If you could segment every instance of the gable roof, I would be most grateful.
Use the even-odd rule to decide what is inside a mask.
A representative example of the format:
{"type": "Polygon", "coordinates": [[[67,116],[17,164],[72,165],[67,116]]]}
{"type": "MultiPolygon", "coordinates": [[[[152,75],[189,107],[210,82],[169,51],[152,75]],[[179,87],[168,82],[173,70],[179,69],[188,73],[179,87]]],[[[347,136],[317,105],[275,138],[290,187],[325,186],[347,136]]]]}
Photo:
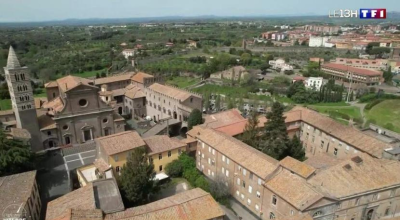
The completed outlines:
{"type": "Polygon", "coordinates": [[[195,136],[199,140],[209,145],[213,148],[222,153],[227,157],[234,161],[243,167],[252,172],[260,178],[264,179],[276,169],[278,164],[278,161],[271,157],[255,149],[240,141],[235,138],[221,132],[208,128],[203,129],[198,126],[195,127],[198,127],[197,132],[195,136]]]}
{"type": "Polygon", "coordinates": [[[324,116],[315,111],[303,107],[297,106],[291,111],[301,111],[301,120],[306,123],[311,125],[348,144],[358,149],[359,150],[378,158],[382,158],[382,154],[385,149],[390,147],[389,145],[375,138],[371,137],[356,129],[352,127],[344,125],[326,116],[324,116]]]}
{"type": "Polygon", "coordinates": [[[299,176],[291,174],[288,170],[283,169],[264,184],[267,188],[292,205],[299,210],[303,210],[305,209],[319,200],[324,197],[324,196],[313,188],[313,186],[307,183],[306,180],[299,176]]]}
{"type": "Polygon", "coordinates": [[[126,87],[125,96],[131,99],[141,98],[146,97],[145,93],[138,87],[131,84],[126,87]]]}
{"type": "Polygon", "coordinates": [[[47,204],[46,220],[51,220],[59,218],[64,215],[66,210],[70,209],[91,210],[96,209],[93,187],[92,183],[90,183],[83,187],[66,194],[52,201],[47,204]]]}
{"type": "Polygon", "coordinates": [[[366,154],[360,153],[358,155],[347,159],[339,163],[317,173],[317,175],[311,177],[308,182],[313,185],[321,191],[338,198],[350,196],[370,191],[400,184],[400,162],[398,161],[374,158],[366,154]]]}
{"type": "Polygon", "coordinates": [[[57,112],[61,112],[64,108],[64,104],[62,99],[60,98],[62,97],[58,97],[50,101],[45,102],[42,107],[46,109],[50,109],[52,111],[53,115],[57,112]]]}
{"type": "Polygon", "coordinates": [[[204,117],[204,121],[203,126],[204,126],[208,128],[216,128],[236,123],[245,120],[245,119],[241,114],[241,113],[238,109],[234,108],[229,110],[224,111],[214,114],[207,115],[204,117]]]}
{"type": "Polygon", "coordinates": [[[93,81],[88,79],[70,75],[69,75],[62,78],[56,80],[57,83],[59,88],[64,92],[66,92],[80,85],[84,85],[91,86],[90,83],[94,82],[93,81]]]}
{"type": "MultiPolygon", "coordinates": [[[[0,210],[4,210],[11,205],[19,205],[27,203],[29,198],[32,193],[33,187],[36,181],[36,171],[27,172],[6,176],[0,177],[0,210]]],[[[17,213],[17,210],[14,211],[17,213]]],[[[14,210],[9,210],[12,211],[14,210]]]]}
{"type": "Polygon", "coordinates": [[[212,219],[224,216],[224,212],[210,194],[197,187],[196,189],[189,190],[145,205],[127,209],[125,211],[106,215],[105,220],[122,220],[126,219],[133,220],[157,220],[161,219],[166,220],[205,220],[212,219]]]}
{"type": "Polygon", "coordinates": [[[184,90],[169,86],[164,85],[157,83],[155,83],[148,87],[148,88],[158,93],[166,95],[166,96],[175,98],[181,101],[182,102],[186,100],[191,96],[200,97],[200,96],[184,90]]]}
{"type": "Polygon", "coordinates": [[[151,155],[179,148],[181,148],[186,146],[186,144],[176,139],[172,138],[171,138],[165,135],[154,135],[156,136],[152,136],[145,138],[144,139],[145,144],[146,143],[149,148],[149,155],[151,155]]]}
{"type": "Polygon", "coordinates": [[[71,209],[67,209],[63,214],[52,220],[103,220],[103,215],[102,210],[98,209],[89,210],[71,209]]]}
{"type": "Polygon", "coordinates": [[[154,76],[143,72],[139,72],[137,73],[131,77],[131,80],[142,84],[144,83],[144,78],[154,78],[154,76]]]}
{"type": "Polygon", "coordinates": [[[103,149],[104,149],[105,153],[109,156],[124,152],[138,147],[145,146],[146,144],[136,131],[125,131],[127,132],[123,132],[95,139],[96,144],[103,149]]]}
{"type": "Polygon", "coordinates": [[[102,78],[98,78],[94,80],[94,84],[97,85],[105,84],[110,83],[122,81],[125,81],[130,80],[133,74],[131,73],[123,73],[125,74],[120,74],[106,77],[102,78]]]}
{"type": "Polygon", "coordinates": [[[330,68],[337,69],[343,71],[347,71],[355,73],[360,75],[369,76],[382,76],[382,72],[369,69],[365,69],[357,68],[354,67],[341,64],[333,63],[327,63],[322,65],[322,68],[330,68]]]}
{"type": "Polygon", "coordinates": [[[289,156],[288,156],[284,158],[284,159],[280,161],[280,165],[285,168],[297,174],[306,179],[310,176],[315,172],[315,168],[312,167],[289,156]]]}

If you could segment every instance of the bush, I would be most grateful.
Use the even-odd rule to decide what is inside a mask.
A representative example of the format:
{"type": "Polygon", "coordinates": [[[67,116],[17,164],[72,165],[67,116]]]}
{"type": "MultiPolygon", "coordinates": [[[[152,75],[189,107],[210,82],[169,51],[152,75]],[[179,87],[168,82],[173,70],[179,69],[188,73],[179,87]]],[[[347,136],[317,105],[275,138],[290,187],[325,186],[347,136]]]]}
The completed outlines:
{"type": "Polygon", "coordinates": [[[374,100],[367,104],[365,107],[366,110],[370,110],[371,109],[376,105],[382,102],[383,101],[385,100],[382,99],[378,99],[374,100]]]}
{"type": "Polygon", "coordinates": [[[171,176],[172,177],[181,177],[183,173],[183,169],[181,161],[178,160],[174,160],[165,167],[165,168],[167,175],[171,176]]]}
{"type": "Polygon", "coordinates": [[[203,189],[204,191],[209,192],[210,190],[209,183],[206,178],[202,175],[201,175],[195,180],[195,184],[194,185],[199,188],[203,189]]]}
{"type": "Polygon", "coordinates": [[[195,168],[189,168],[191,169],[184,170],[183,175],[183,176],[190,184],[194,186],[196,185],[195,183],[197,179],[198,179],[200,175],[198,170],[195,168]]]}

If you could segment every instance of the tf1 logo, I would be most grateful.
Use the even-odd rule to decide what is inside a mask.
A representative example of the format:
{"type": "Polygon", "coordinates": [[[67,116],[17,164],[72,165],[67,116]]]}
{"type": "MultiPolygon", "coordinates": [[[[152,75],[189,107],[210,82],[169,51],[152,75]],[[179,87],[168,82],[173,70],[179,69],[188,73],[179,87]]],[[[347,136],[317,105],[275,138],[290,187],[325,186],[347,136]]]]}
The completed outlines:
{"type": "Polygon", "coordinates": [[[360,9],[360,19],[386,19],[386,9],[360,9]]]}
{"type": "Polygon", "coordinates": [[[329,17],[332,18],[355,18],[359,17],[361,19],[386,19],[386,9],[363,9],[357,10],[343,9],[339,10],[330,11],[329,13],[329,17]]]}

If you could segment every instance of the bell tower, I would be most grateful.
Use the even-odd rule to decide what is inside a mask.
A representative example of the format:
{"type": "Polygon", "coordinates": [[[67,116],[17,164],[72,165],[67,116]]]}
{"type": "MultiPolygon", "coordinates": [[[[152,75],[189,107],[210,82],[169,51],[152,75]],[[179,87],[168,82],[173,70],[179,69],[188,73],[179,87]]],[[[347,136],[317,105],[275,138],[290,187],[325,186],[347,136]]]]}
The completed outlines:
{"type": "Polygon", "coordinates": [[[26,67],[21,67],[20,63],[12,46],[11,46],[9,50],[7,65],[4,69],[6,79],[8,86],[11,99],[12,103],[12,107],[16,118],[18,128],[22,128],[28,130],[31,136],[31,146],[33,151],[38,151],[43,150],[43,144],[41,140],[41,136],[40,129],[38,123],[37,116],[31,83],[29,69],[26,67]]]}

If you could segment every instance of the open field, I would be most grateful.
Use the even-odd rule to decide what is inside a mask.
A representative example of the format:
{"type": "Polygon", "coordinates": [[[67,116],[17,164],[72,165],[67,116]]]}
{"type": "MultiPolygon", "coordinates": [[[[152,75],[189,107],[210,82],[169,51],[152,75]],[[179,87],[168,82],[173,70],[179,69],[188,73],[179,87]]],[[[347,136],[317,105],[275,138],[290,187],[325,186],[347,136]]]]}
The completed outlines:
{"type": "Polygon", "coordinates": [[[8,110],[12,108],[11,101],[10,99],[3,99],[5,100],[0,100],[0,110],[8,110]]]}
{"type": "Polygon", "coordinates": [[[185,88],[195,84],[201,81],[200,80],[200,79],[193,78],[191,77],[187,77],[177,76],[172,79],[168,79],[166,83],[166,84],[179,87],[180,88],[185,88]]]}
{"type": "Polygon", "coordinates": [[[370,122],[394,131],[396,132],[400,132],[400,100],[386,100],[374,106],[371,110],[370,110],[366,112],[366,116],[367,118],[370,122]]]}
{"type": "Polygon", "coordinates": [[[334,118],[343,119],[347,120],[351,118],[355,120],[360,121],[362,120],[361,112],[359,108],[354,106],[336,106],[333,104],[337,104],[339,105],[341,103],[325,103],[327,105],[323,106],[324,103],[323,103],[322,103],[318,105],[311,105],[307,106],[321,113],[329,115],[334,118]]]}

